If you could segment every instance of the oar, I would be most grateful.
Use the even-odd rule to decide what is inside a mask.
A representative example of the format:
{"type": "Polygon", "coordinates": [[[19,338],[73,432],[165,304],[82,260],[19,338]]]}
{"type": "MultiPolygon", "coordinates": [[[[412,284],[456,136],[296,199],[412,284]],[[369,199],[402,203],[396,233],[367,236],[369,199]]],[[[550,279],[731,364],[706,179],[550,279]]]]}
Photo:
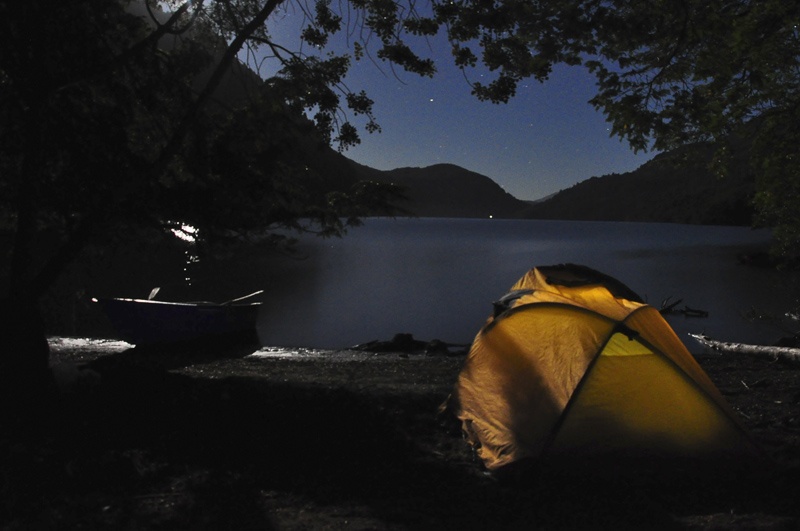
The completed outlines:
{"type": "Polygon", "coordinates": [[[257,291],[252,293],[241,297],[224,302],[220,305],[228,305],[248,299],[261,294],[265,291],[263,290],[259,290],[257,291]]]}

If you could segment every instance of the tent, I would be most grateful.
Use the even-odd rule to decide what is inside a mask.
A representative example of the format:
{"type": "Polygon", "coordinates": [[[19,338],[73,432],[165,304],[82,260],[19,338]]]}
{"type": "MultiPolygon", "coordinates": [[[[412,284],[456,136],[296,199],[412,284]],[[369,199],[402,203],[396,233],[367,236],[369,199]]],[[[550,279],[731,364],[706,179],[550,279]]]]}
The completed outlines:
{"type": "Polygon", "coordinates": [[[621,282],[587,267],[570,264],[535,268],[522,277],[512,288],[510,293],[495,303],[495,313],[477,335],[460,374],[451,405],[460,420],[463,432],[489,470],[497,471],[512,464],[563,457],[569,459],[578,456],[624,456],[705,459],[751,455],[758,452],[722,396],[661,315],[621,282]]]}

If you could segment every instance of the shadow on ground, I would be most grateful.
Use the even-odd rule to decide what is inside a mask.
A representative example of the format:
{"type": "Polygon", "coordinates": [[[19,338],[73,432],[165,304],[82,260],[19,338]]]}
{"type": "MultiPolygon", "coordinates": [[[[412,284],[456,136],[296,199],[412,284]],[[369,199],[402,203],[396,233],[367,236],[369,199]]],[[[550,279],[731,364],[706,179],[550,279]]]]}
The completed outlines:
{"type": "Polygon", "coordinates": [[[2,524],[5,529],[55,528],[162,529],[440,529],[713,528],[790,528],[798,523],[795,495],[799,479],[796,468],[727,477],[699,477],[688,472],[667,478],[626,475],[624,468],[595,471],[588,467],[564,476],[556,470],[520,484],[501,483],[480,472],[452,427],[443,425],[435,416],[439,394],[391,394],[372,396],[343,389],[233,377],[213,379],[195,378],[164,370],[189,362],[178,354],[162,367],[148,366],[130,351],[98,360],[93,367],[103,376],[100,385],[52,402],[45,422],[27,423],[2,437],[2,524]],[[757,515],[757,522],[737,520],[737,514],[757,515]]]}

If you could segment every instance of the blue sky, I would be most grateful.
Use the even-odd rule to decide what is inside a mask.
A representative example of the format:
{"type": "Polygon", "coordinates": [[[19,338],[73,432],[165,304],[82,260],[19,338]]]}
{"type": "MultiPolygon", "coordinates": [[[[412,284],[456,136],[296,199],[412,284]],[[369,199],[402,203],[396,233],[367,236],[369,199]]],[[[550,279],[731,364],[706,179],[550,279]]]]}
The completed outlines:
{"type": "Polygon", "coordinates": [[[363,134],[361,145],[344,153],[361,164],[384,170],[407,166],[426,166],[438,163],[452,163],[490,177],[519,199],[536,199],[558,191],[590,177],[633,170],[652,157],[652,153],[634,154],[627,144],[609,136],[609,123],[587,102],[594,94],[593,78],[580,67],[558,67],[544,85],[534,80],[520,86],[517,96],[506,105],[481,102],[471,95],[469,86],[460,71],[440,61],[440,74],[432,79],[421,79],[408,74],[402,75],[402,82],[391,75],[385,75],[369,62],[353,67],[350,85],[364,88],[375,101],[375,113],[383,131],[379,134],[363,134]]]}
{"type": "MultiPolygon", "coordinates": [[[[393,73],[386,63],[375,63],[366,58],[352,64],[346,83],[352,91],[365,90],[375,102],[374,114],[383,132],[370,134],[362,130],[362,143],[344,154],[358,162],[377,169],[386,170],[402,167],[422,167],[440,163],[451,163],[490,177],[513,195],[521,199],[539,199],[593,176],[631,171],[653,157],[652,153],[634,154],[627,144],[609,136],[609,126],[600,112],[594,110],[588,101],[594,94],[594,79],[581,67],[556,67],[549,80],[542,84],[534,80],[520,85],[516,96],[510,103],[498,105],[480,101],[472,95],[469,84],[460,70],[452,66],[447,40],[439,36],[417,44],[419,50],[433,57],[439,72],[432,78],[423,78],[403,72],[393,73]]],[[[296,49],[303,13],[288,6],[286,11],[270,20],[270,34],[291,49],[296,49]]],[[[345,46],[344,37],[332,40],[333,50],[345,46]]],[[[474,80],[481,78],[481,72],[470,72],[474,80]]],[[[358,118],[350,116],[357,125],[358,118]]]]}

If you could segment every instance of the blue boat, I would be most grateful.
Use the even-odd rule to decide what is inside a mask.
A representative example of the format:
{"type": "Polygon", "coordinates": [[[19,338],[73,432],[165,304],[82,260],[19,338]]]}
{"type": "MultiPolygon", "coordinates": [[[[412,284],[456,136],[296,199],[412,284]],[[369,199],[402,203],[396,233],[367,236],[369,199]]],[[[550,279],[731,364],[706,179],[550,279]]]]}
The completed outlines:
{"type": "Polygon", "coordinates": [[[255,334],[256,321],[261,303],[251,300],[264,292],[262,290],[223,303],[201,302],[170,302],[154,300],[156,288],[148,299],[110,298],[92,298],[93,302],[99,303],[108,317],[110,322],[123,339],[138,346],[142,346],[191,342],[204,339],[255,334]]]}

